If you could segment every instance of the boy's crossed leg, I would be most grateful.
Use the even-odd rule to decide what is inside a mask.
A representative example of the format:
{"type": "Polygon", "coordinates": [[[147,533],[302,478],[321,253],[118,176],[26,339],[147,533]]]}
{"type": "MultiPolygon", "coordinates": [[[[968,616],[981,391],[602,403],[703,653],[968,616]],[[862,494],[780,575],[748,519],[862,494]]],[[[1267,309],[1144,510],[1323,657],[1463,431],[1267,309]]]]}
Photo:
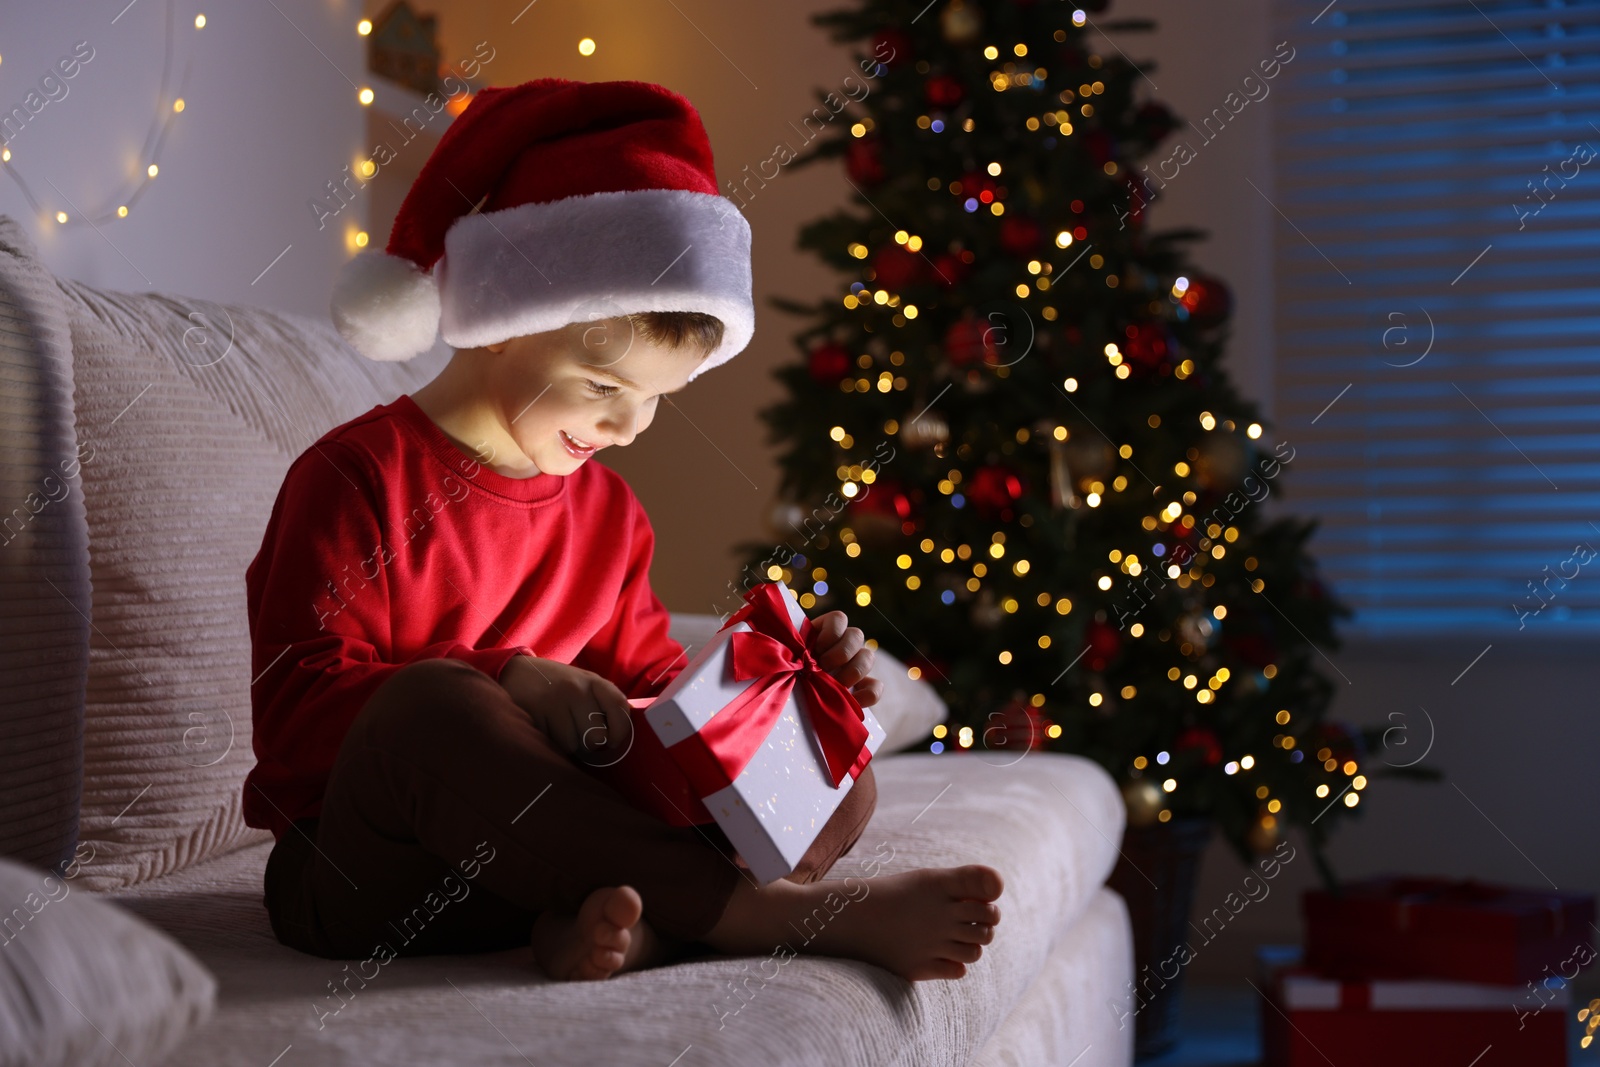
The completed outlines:
{"type": "MultiPolygon", "coordinates": [[[[718,850],[727,842],[715,828],[674,828],[632,806],[557,750],[492,678],[460,661],[437,659],[410,664],[385,682],[358,715],[338,752],[319,821],[286,832],[268,863],[267,901],[279,939],[305,951],[340,958],[368,957],[380,942],[399,955],[514,947],[532,941],[542,965],[557,978],[595,978],[656,961],[674,943],[699,941],[726,952],[771,951],[842,884],[818,881],[860,836],[876,800],[869,766],[792,878],[761,889],[718,850]],[[470,869],[475,884],[460,897],[441,890],[442,879],[462,880],[470,869]]],[[[820,952],[868,960],[909,978],[958,977],[992,937],[1001,880],[989,867],[966,867],[874,878],[809,946],[820,952]]]]}

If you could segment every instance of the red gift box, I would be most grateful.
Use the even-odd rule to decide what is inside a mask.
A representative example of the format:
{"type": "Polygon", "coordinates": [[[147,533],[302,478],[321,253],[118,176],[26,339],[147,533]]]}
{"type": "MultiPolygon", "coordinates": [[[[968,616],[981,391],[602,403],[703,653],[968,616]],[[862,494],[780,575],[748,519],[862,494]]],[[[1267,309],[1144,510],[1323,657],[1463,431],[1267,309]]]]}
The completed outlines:
{"type": "Polygon", "coordinates": [[[1308,891],[1302,900],[1306,924],[1306,963],[1324,973],[1354,977],[1437,977],[1473,982],[1516,985],[1552,978],[1571,979],[1596,956],[1590,940],[1595,916],[1594,895],[1504,887],[1481,883],[1414,878],[1382,878],[1345,885],[1338,895],[1322,890],[1308,891]]]}
{"type": "Polygon", "coordinates": [[[1327,977],[1305,967],[1291,966],[1270,971],[1260,1012],[1265,1067],[1327,1067],[1328,1063],[1366,1067],[1414,1067],[1418,1064],[1448,1064],[1460,1067],[1560,1067],[1566,1064],[1568,987],[1545,988],[1539,1000],[1524,986],[1482,984],[1435,980],[1343,980],[1327,977]]]}

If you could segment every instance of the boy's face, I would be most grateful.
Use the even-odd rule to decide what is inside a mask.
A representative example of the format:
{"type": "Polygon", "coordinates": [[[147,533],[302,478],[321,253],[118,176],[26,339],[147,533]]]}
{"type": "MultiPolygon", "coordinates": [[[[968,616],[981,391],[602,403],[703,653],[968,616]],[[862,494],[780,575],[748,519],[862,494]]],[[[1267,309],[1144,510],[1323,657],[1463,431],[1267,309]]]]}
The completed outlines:
{"type": "Polygon", "coordinates": [[[652,422],[660,395],[680,391],[707,353],[695,348],[676,349],[659,346],[635,332],[627,320],[613,317],[485,346],[486,384],[515,443],[541,473],[564,475],[572,473],[601,448],[627,445],[652,422]]]}

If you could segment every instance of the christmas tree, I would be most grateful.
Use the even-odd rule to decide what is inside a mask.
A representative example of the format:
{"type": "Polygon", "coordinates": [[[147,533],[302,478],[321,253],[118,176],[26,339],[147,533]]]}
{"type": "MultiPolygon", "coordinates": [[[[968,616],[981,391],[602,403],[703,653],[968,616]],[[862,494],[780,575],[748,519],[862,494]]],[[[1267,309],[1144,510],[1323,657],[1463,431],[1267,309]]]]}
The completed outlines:
{"type": "Polygon", "coordinates": [[[1327,834],[1362,801],[1364,735],[1327,720],[1336,619],[1347,612],[1320,583],[1306,545],[1313,523],[1266,514],[1294,459],[1293,442],[1273,433],[1231,383],[1222,364],[1231,299],[1225,284],[1192,268],[1186,255],[1200,231],[1150,232],[1146,213],[1165,183],[1156,150],[1179,121],[1145,93],[1146,76],[1097,32],[1149,29],[1149,22],[1097,22],[1105,3],[867,1],[813,18],[856,52],[870,88],[791,165],[843,157],[853,204],[802,228],[799,244],[842,272],[841,293],[816,304],[774,301],[809,322],[795,338],[802,358],[775,371],[787,395],[762,412],[781,457],[783,501],[774,520],[783,544],[741,544],[747,578],[783,578],[812,615],[835,608],[940,689],[952,713],[928,746],[953,758],[1015,759],[1035,747],[1087,755],[1119,779],[1133,826],[1191,816],[1211,818],[1246,859],[1272,848],[1288,823],[1306,829],[1320,865],[1327,834]]]}

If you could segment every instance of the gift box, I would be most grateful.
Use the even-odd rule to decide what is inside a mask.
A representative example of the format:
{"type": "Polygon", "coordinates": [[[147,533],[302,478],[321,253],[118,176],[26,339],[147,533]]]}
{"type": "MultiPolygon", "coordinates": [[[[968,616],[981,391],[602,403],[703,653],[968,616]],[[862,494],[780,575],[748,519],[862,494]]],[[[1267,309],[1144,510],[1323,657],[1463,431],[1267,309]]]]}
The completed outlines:
{"type": "Polygon", "coordinates": [[[1264,1067],[1327,1067],[1328,1063],[1369,1067],[1412,1067],[1420,1063],[1450,1064],[1461,1067],[1559,1067],[1567,1062],[1567,1016],[1571,992],[1564,982],[1532,993],[1527,986],[1471,983],[1433,979],[1340,979],[1291,962],[1299,951],[1270,948],[1261,950],[1264,1004],[1260,1008],[1264,1067]]]}
{"type": "Polygon", "coordinates": [[[626,755],[608,768],[589,768],[637,805],[678,826],[716,821],[754,877],[764,885],[792,873],[886,736],[871,710],[862,707],[848,688],[817,665],[810,652],[811,623],[786,583],[766,582],[746,594],[746,602],[654,700],[634,700],[635,737],[626,755]]]}
{"type": "Polygon", "coordinates": [[[1518,984],[1553,977],[1569,980],[1595,958],[1591,942],[1595,912],[1594,895],[1417,878],[1381,878],[1344,885],[1339,893],[1312,890],[1303,897],[1307,964],[1325,973],[1355,977],[1434,977],[1493,984],[1518,984]]]}

